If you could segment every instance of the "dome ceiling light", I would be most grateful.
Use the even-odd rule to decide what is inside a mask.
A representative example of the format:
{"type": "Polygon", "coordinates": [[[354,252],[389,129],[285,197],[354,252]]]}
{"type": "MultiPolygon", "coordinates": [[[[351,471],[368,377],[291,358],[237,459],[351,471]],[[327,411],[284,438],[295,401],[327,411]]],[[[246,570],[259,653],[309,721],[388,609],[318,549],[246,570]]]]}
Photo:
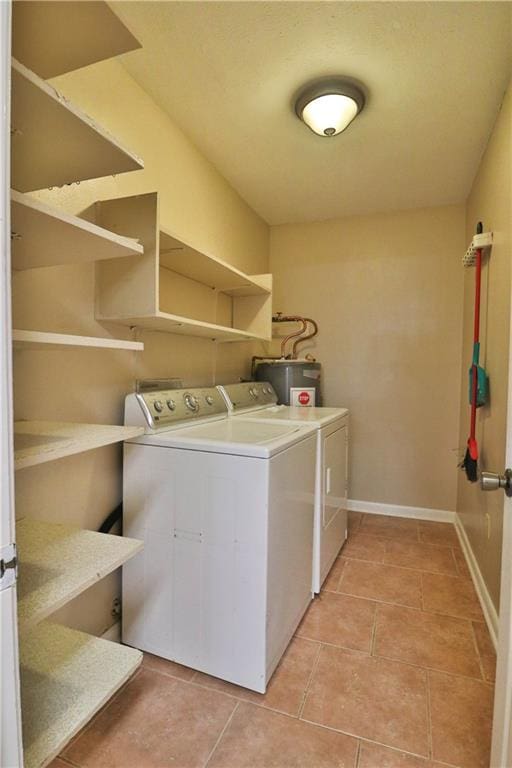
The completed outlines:
{"type": "Polygon", "coordinates": [[[334,136],[345,130],[352,121],[362,110],[365,104],[365,97],[362,89],[348,79],[341,77],[333,77],[316,81],[303,89],[296,100],[295,105],[295,111],[298,117],[315,133],[321,136],[334,136]]]}

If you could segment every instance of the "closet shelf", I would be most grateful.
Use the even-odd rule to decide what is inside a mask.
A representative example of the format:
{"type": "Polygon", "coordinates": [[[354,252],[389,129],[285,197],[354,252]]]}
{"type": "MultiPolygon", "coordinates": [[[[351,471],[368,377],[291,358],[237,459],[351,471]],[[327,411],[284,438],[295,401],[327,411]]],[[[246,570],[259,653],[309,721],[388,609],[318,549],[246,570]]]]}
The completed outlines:
{"type": "Polygon", "coordinates": [[[15,350],[38,349],[56,350],[66,348],[86,348],[133,351],[144,351],[144,343],[110,338],[93,337],[25,330],[14,329],[12,333],[13,346],[15,350]]]}
{"type": "Polygon", "coordinates": [[[11,135],[11,161],[12,185],[15,190],[25,192],[136,170],[143,168],[143,162],[123,147],[109,134],[84,113],[72,105],[52,87],[13,58],[12,65],[11,135]]]}
{"type": "Polygon", "coordinates": [[[14,423],[14,449],[15,469],[17,470],[51,461],[126,440],[143,434],[143,428],[77,423],[41,421],[19,421],[14,423]]]}
{"type": "Polygon", "coordinates": [[[45,80],[139,48],[142,46],[105,2],[85,2],[79,3],[33,0],[29,2],[13,3],[13,35],[12,44],[14,57],[45,80]]]}
{"type": "Polygon", "coordinates": [[[221,342],[235,342],[255,340],[262,341],[268,341],[268,337],[233,328],[158,311],[154,314],[140,316],[116,318],[112,317],[104,318],[97,316],[97,320],[106,320],[133,328],[139,328],[147,330],[201,337],[221,342]]]}
{"type": "Polygon", "coordinates": [[[12,269],[23,270],[42,267],[118,258],[143,253],[143,246],[136,240],[116,234],[76,216],[53,208],[11,189],[11,233],[12,269]]]}
{"type": "Polygon", "coordinates": [[[249,276],[220,259],[199,251],[170,234],[168,230],[161,228],[159,235],[160,266],[167,268],[174,272],[232,296],[241,296],[267,295],[271,293],[270,289],[259,282],[257,276],[249,276]]]}
{"type": "Polygon", "coordinates": [[[73,737],[133,674],[142,662],[142,653],[138,650],[107,641],[49,622],[44,622],[20,641],[22,715],[25,768],[42,768],[50,763],[73,737]]]}
{"type": "Polygon", "coordinates": [[[134,539],[24,518],[16,523],[17,548],[19,563],[18,598],[18,622],[21,633],[49,616],[89,587],[119,567],[142,549],[142,542],[134,539]]]}

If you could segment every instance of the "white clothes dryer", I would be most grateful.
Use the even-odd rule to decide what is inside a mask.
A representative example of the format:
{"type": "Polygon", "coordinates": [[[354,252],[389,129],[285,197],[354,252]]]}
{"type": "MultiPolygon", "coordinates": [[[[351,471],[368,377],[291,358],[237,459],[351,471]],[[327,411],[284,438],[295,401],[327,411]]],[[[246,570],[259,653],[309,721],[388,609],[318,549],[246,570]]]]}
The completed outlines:
{"type": "Polygon", "coordinates": [[[348,410],[343,408],[315,407],[298,407],[277,405],[277,396],[269,382],[247,382],[218,387],[225,399],[232,416],[261,423],[307,424],[317,429],[317,447],[312,592],[317,594],[347,538],[348,443],[348,410]]]}
{"type": "Polygon", "coordinates": [[[262,692],[310,602],[312,568],[316,433],[313,426],[259,423],[229,418],[225,401],[216,388],[138,393],[126,397],[125,423],[145,426],[146,434],[124,444],[124,534],[144,539],[144,550],[123,568],[123,642],[242,686],[262,692]]]}

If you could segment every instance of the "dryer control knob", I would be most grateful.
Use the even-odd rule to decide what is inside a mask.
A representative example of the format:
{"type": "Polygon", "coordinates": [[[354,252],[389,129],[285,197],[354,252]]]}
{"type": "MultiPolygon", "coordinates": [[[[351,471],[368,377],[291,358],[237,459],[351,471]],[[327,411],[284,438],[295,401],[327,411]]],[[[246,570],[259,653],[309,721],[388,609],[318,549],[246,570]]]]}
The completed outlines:
{"type": "Polygon", "coordinates": [[[167,405],[169,409],[169,410],[174,411],[176,407],[176,404],[174,400],[170,399],[167,400],[167,405]]]}
{"type": "Polygon", "coordinates": [[[196,412],[199,408],[199,404],[196,397],[188,393],[184,395],[184,401],[187,408],[191,411],[196,412]]]}
{"type": "Polygon", "coordinates": [[[154,401],[154,407],[157,412],[160,413],[163,411],[163,404],[161,401],[157,400],[158,401],[154,401]]]}
{"type": "Polygon", "coordinates": [[[205,397],[205,400],[208,405],[212,405],[214,401],[213,397],[210,395],[209,395],[205,397]]]}
{"type": "Polygon", "coordinates": [[[249,391],[250,396],[255,399],[258,397],[258,394],[256,389],[254,388],[250,388],[249,391]]]}

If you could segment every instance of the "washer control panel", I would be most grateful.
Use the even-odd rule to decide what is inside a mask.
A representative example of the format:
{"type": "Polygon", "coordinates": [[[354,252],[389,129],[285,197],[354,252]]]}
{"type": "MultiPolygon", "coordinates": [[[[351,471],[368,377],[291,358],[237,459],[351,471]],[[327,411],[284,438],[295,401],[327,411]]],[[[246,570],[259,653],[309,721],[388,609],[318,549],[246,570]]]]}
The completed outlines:
{"type": "Polygon", "coordinates": [[[134,395],[143,413],[148,426],[152,429],[171,426],[197,418],[226,414],[228,409],[225,400],[217,388],[213,387],[208,388],[178,389],[163,391],[139,392],[134,395]]]}
{"type": "Polygon", "coordinates": [[[246,409],[255,409],[259,407],[275,405],[277,402],[277,396],[271,384],[267,382],[245,382],[236,384],[226,385],[219,387],[226,401],[230,411],[242,411],[246,409]]]}

